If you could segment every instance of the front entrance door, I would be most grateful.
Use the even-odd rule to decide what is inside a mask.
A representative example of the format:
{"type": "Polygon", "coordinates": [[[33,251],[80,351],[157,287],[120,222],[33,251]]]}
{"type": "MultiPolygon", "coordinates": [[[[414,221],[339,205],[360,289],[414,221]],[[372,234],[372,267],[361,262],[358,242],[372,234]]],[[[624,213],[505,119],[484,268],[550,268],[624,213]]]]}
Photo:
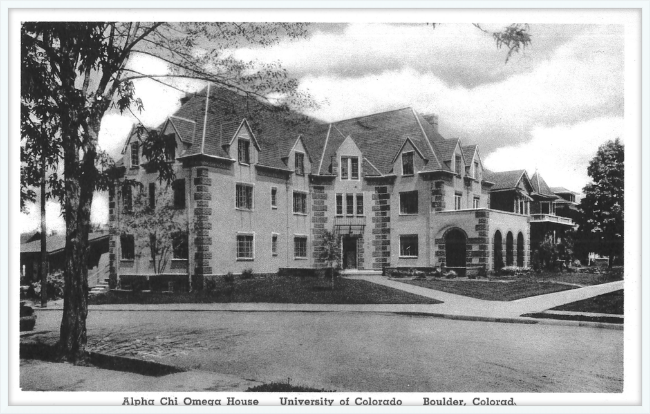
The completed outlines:
{"type": "Polygon", "coordinates": [[[357,269],[357,239],[352,237],[343,237],[343,269],[357,269]]]}

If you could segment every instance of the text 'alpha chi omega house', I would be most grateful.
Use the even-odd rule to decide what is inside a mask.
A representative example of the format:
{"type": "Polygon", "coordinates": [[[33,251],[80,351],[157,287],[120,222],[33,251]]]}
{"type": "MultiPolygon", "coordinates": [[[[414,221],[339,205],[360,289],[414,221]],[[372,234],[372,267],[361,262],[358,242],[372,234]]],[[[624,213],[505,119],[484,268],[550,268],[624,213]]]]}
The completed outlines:
{"type": "Polygon", "coordinates": [[[410,107],[326,124],[292,112],[255,111],[261,103],[224,88],[211,85],[199,92],[183,97],[181,107],[160,126],[161,133],[174,135],[177,147],[173,160],[176,176],[172,188],[175,207],[183,212],[188,229],[175,240],[171,259],[162,272],[156,273],[148,251],[137,251],[134,235],[117,229],[117,224],[131,208],[135,191],[148,191],[150,200],[155,203],[158,172],[148,170],[137,136],[132,133],[124,146],[122,159],[118,162],[123,178],[143,183],[138,187],[117,185],[110,193],[110,271],[111,288],[136,276],[176,282],[178,290],[202,283],[206,278],[250,269],[257,274],[276,273],[281,268],[312,268],[326,266],[320,258],[324,231],[329,230],[339,236],[343,269],[381,270],[387,267],[424,267],[445,266],[461,273],[482,268],[490,270],[508,265],[529,266],[531,241],[550,233],[559,238],[563,229],[573,227],[572,219],[556,216],[555,202],[561,200],[537,173],[530,179],[525,171],[490,172],[484,168],[477,145],[463,146],[458,138],[445,139],[438,133],[437,116],[419,114],[410,107]]]}

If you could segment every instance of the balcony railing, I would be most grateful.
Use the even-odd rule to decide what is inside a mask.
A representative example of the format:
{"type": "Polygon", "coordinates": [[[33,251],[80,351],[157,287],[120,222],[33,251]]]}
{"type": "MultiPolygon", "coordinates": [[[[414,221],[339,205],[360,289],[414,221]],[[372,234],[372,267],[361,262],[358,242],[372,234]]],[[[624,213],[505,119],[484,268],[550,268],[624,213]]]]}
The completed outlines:
{"type": "Polygon", "coordinates": [[[531,222],[549,222],[562,224],[572,226],[574,225],[573,220],[569,218],[554,215],[550,214],[531,214],[531,222]]]}
{"type": "Polygon", "coordinates": [[[366,224],[366,217],[334,217],[334,229],[338,234],[343,235],[362,235],[366,224]]]}

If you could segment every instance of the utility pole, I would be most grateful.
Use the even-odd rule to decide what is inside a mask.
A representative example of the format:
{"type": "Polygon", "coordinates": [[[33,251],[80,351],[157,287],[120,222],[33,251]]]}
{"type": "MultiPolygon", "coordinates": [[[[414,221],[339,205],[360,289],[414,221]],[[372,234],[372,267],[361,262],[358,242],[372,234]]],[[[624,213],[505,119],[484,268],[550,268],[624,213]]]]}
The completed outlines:
{"type": "Polygon", "coordinates": [[[47,307],[47,276],[48,270],[47,253],[46,230],[46,160],[44,150],[41,156],[42,177],[41,186],[41,264],[40,268],[41,284],[41,307],[43,308],[47,307]]]}

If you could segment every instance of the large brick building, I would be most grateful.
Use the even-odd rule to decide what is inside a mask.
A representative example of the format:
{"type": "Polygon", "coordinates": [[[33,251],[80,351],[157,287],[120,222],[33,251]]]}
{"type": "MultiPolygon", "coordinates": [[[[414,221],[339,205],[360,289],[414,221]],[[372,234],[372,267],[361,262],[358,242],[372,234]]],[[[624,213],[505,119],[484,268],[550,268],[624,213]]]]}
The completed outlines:
{"type": "MultiPolygon", "coordinates": [[[[532,223],[554,215],[554,209],[541,210],[541,202],[553,203],[559,196],[543,194],[524,171],[491,172],[484,169],[478,146],[463,146],[459,139],[444,139],[438,132],[436,116],[418,114],[411,107],[327,124],[293,113],[256,110],[260,104],[227,89],[210,86],[200,92],[183,98],[181,107],[162,124],[159,131],[176,139],[174,198],[176,206],[184,212],[188,225],[181,248],[174,248],[172,260],[162,274],[155,275],[147,254],[135,253],[132,235],[118,233],[116,225],[131,203],[132,189],[118,185],[110,193],[111,241],[111,287],[128,277],[145,276],[199,283],[207,277],[252,270],[256,273],[275,273],[280,268],[303,268],[324,266],[319,259],[324,231],[334,231],[340,238],[343,268],[380,270],[385,267],[428,267],[441,265],[460,269],[485,267],[489,270],[506,265],[528,266],[532,223]],[[539,206],[539,217],[532,216],[539,206]]],[[[119,164],[124,178],[141,182],[145,191],[154,191],[157,173],[147,169],[136,134],[129,135],[119,164]]]]}

